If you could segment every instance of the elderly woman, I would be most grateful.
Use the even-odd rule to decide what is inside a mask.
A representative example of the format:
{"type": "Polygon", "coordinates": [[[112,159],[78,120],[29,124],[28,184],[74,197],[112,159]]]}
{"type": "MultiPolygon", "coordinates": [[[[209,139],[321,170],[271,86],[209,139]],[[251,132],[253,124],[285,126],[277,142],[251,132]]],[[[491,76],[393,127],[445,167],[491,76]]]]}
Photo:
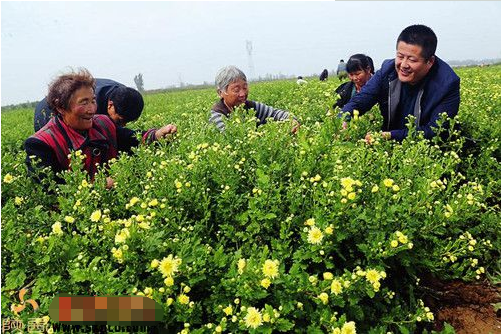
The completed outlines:
{"type": "MultiPolygon", "coordinates": [[[[213,106],[210,114],[209,122],[214,124],[222,133],[225,129],[224,118],[229,118],[235,107],[242,105],[245,110],[254,109],[258,120],[258,125],[265,124],[267,119],[270,117],[277,121],[285,120],[289,118],[289,112],[282,110],[273,108],[262,103],[247,100],[249,90],[246,76],[241,70],[234,66],[228,66],[219,70],[216,76],[215,82],[220,101],[213,106]]],[[[294,134],[299,127],[299,123],[294,118],[294,125],[292,131],[294,134]]]]}
{"type": "MultiPolygon", "coordinates": [[[[84,156],[84,168],[92,179],[96,171],[96,164],[101,165],[116,157],[119,151],[130,152],[132,147],[138,146],[140,142],[136,137],[136,132],[122,127],[117,127],[111,119],[104,115],[96,115],[95,79],[85,68],[77,72],[72,72],[58,77],[50,84],[47,100],[50,107],[57,113],[43,128],[27,139],[24,146],[28,156],[26,161],[29,169],[32,173],[35,167],[49,167],[56,173],[70,169],[70,161],[68,155],[73,151],[81,150],[84,156]]],[[[151,143],[177,131],[176,126],[170,124],[158,129],[152,129],[142,132],[141,142],[151,143]]],[[[107,186],[111,186],[114,182],[109,177],[107,186]]],[[[57,181],[62,182],[58,177],[57,181]]]]}
{"type": "Polygon", "coordinates": [[[351,98],[359,92],[366,83],[367,83],[374,73],[374,66],[371,58],[363,54],[355,54],[350,57],[346,65],[346,69],[351,80],[340,85],[335,91],[340,97],[333,106],[333,108],[337,107],[341,108],[350,101],[351,98]]]}

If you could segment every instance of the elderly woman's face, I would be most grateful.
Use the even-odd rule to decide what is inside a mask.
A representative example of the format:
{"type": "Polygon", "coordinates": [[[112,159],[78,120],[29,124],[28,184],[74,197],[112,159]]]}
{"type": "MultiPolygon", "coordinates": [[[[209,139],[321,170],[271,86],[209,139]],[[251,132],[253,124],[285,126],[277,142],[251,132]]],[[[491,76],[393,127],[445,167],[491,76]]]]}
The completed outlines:
{"type": "Polygon", "coordinates": [[[70,127],[78,131],[82,131],[89,130],[92,126],[92,119],[97,110],[96,99],[95,100],[94,90],[90,87],[82,87],[74,92],[71,98],[69,110],[60,110],[61,115],[64,123],[70,127]]]}
{"type": "Polygon", "coordinates": [[[248,86],[247,82],[239,78],[238,80],[232,83],[227,87],[226,91],[222,91],[219,96],[222,97],[225,103],[229,108],[233,108],[242,104],[247,100],[248,94],[248,86]]]}

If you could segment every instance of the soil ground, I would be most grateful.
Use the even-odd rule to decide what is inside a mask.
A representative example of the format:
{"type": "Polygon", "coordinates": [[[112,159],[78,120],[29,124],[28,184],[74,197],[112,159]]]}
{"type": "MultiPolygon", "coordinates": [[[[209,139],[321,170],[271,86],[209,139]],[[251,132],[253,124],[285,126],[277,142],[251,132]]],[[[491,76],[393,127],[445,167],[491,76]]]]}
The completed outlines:
{"type": "Polygon", "coordinates": [[[421,283],[426,295],[424,299],[425,305],[429,306],[435,315],[434,330],[441,331],[444,327],[444,321],[453,326],[457,334],[501,334],[501,312],[495,310],[494,304],[501,303],[501,288],[493,286],[487,282],[473,283],[467,283],[460,281],[453,281],[445,282],[432,278],[428,277],[422,279],[421,283]]]}

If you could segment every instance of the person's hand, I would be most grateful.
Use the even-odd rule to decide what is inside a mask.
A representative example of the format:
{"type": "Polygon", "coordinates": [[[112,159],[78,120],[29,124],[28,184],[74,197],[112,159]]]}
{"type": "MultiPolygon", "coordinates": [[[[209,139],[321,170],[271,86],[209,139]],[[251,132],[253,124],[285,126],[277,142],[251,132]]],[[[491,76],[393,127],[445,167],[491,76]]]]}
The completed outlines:
{"type": "Polygon", "coordinates": [[[299,129],[300,125],[300,124],[297,120],[293,119],[293,127],[291,131],[292,134],[296,134],[299,129]]]}
{"type": "Polygon", "coordinates": [[[173,134],[177,132],[177,128],[176,126],[172,124],[169,124],[159,129],[155,132],[155,136],[156,140],[158,140],[162,138],[166,138],[168,135],[173,134]]]}
{"type": "Polygon", "coordinates": [[[342,130],[346,130],[348,126],[348,123],[345,121],[343,121],[342,126],[342,130]]]}
{"type": "Polygon", "coordinates": [[[106,180],[106,189],[111,189],[114,185],[115,184],[113,179],[111,177],[107,177],[106,180]]]}
{"type": "Polygon", "coordinates": [[[386,140],[390,140],[391,138],[391,132],[382,132],[381,135],[382,138],[386,140]]]}
{"type": "Polygon", "coordinates": [[[368,132],[365,137],[365,140],[366,144],[371,145],[372,145],[372,144],[374,140],[372,134],[369,132],[368,132]]]}

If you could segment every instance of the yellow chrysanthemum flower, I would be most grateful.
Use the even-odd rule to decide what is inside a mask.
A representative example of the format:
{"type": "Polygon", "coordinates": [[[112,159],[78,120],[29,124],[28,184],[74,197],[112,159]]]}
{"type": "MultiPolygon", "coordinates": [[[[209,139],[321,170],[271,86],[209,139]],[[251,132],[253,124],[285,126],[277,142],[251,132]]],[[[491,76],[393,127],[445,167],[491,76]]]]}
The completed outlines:
{"type": "Polygon", "coordinates": [[[408,241],[408,239],[406,235],[401,234],[401,235],[398,236],[398,241],[403,244],[407,243],[408,241]]]}
{"type": "Polygon", "coordinates": [[[314,226],[315,224],[315,220],[314,218],[310,218],[306,220],[304,224],[308,226],[314,226]]]}
{"type": "Polygon", "coordinates": [[[156,199],[151,200],[148,204],[148,206],[153,207],[158,205],[158,200],[156,199]]]}
{"type": "Polygon", "coordinates": [[[329,298],[327,293],[323,292],[318,296],[316,297],[321,300],[324,305],[328,304],[329,298]]]}
{"type": "Polygon", "coordinates": [[[371,283],[373,283],[378,282],[381,277],[378,271],[374,270],[375,269],[371,269],[366,272],[366,279],[371,283]]]}
{"type": "Polygon", "coordinates": [[[325,230],[325,233],[329,235],[330,235],[332,234],[334,229],[333,228],[332,226],[328,226],[325,230]]]}
{"type": "Polygon", "coordinates": [[[133,206],[134,205],[141,200],[137,197],[133,197],[129,202],[129,206],[133,206]]]}
{"type": "Polygon", "coordinates": [[[321,230],[318,228],[314,226],[309,230],[307,239],[309,243],[314,244],[319,244],[321,243],[323,238],[323,234],[321,230]]]}
{"type": "Polygon", "coordinates": [[[273,278],[278,277],[279,273],[278,268],[279,264],[279,260],[271,260],[269,259],[264,262],[262,269],[262,273],[266,276],[264,277],[273,278]]]}
{"type": "Polygon", "coordinates": [[[334,293],[336,295],[340,294],[342,292],[343,288],[341,282],[338,280],[336,279],[332,281],[331,286],[331,293],[334,293]]]}
{"type": "Polygon", "coordinates": [[[355,322],[351,321],[344,324],[341,329],[341,334],[356,334],[356,329],[355,322]]]}
{"type": "Polygon", "coordinates": [[[238,271],[239,274],[242,274],[246,266],[246,260],[244,259],[239,259],[237,263],[238,271]]]}
{"type": "Polygon", "coordinates": [[[233,309],[231,305],[228,305],[227,307],[223,309],[223,311],[226,315],[227,316],[232,315],[233,313],[233,309]]]}
{"type": "Polygon", "coordinates": [[[155,259],[153,260],[152,260],[150,265],[152,269],[153,268],[157,268],[158,267],[160,262],[156,259],[155,259]]]}
{"type": "Polygon", "coordinates": [[[247,314],[244,319],[245,323],[247,327],[256,329],[257,328],[262,325],[262,316],[260,311],[254,307],[249,307],[247,310],[247,314]]]}
{"type": "Polygon", "coordinates": [[[271,282],[268,278],[263,278],[265,279],[262,279],[260,284],[262,284],[260,285],[266,289],[270,286],[271,282]]]}
{"type": "Polygon", "coordinates": [[[116,259],[121,260],[123,257],[123,253],[121,249],[119,249],[113,248],[112,250],[112,254],[116,259]]]}
{"type": "Polygon", "coordinates": [[[68,223],[74,223],[75,219],[73,217],[69,216],[65,216],[64,221],[68,223]]]}
{"type": "Polygon", "coordinates": [[[102,215],[101,210],[97,210],[95,211],[91,214],[90,219],[93,222],[98,222],[101,218],[102,215]]]}
{"type": "Polygon", "coordinates": [[[57,222],[59,221],[55,222],[52,226],[52,232],[56,235],[62,235],[63,233],[61,226],[61,222],[57,222]]]}
{"type": "Polygon", "coordinates": [[[7,173],[4,177],[3,181],[5,182],[3,183],[8,183],[8,184],[13,182],[14,178],[10,173],[7,173]]]}
{"type": "Polygon", "coordinates": [[[392,240],[391,243],[391,247],[396,248],[398,245],[398,241],[396,240],[392,240]]]}
{"type": "Polygon", "coordinates": [[[174,280],[172,276],[169,276],[164,279],[164,284],[168,287],[173,286],[174,284],[174,280]]]}
{"type": "Polygon", "coordinates": [[[342,187],[348,190],[349,191],[351,191],[347,189],[352,188],[352,187],[356,182],[352,178],[348,177],[347,178],[343,178],[341,179],[341,183],[342,187]]]}
{"type": "Polygon", "coordinates": [[[130,235],[129,229],[125,228],[120,231],[120,232],[115,235],[115,243],[124,243],[126,240],[130,235]]]}
{"type": "Polygon", "coordinates": [[[148,222],[144,222],[144,221],[140,223],[139,222],[138,226],[143,229],[147,229],[146,230],[151,228],[149,223],[148,222]]]}
{"type": "Polygon", "coordinates": [[[333,274],[330,272],[324,272],[323,275],[324,280],[333,280],[333,274]]]}
{"type": "Polygon", "coordinates": [[[390,187],[392,187],[394,182],[393,179],[385,179],[383,182],[385,186],[389,188],[390,187]]]}
{"type": "Polygon", "coordinates": [[[184,305],[189,303],[190,299],[186,294],[181,294],[178,296],[178,300],[180,304],[184,304],[184,305]]]}
{"type": "Polygon", "coordinates": [[[371,190],[372,193],[378,192],[379,190],[379,189],[378,185],[374,185],[371,190]]]}
{"type": "Polygon", "coordinates": [[[178,270],[178,266],[181,264],[181,260],[176,257],[175,259],[171,253],[168,257],[164,257],[160,263],[158,268],[161,273],[162,273],[163,277],[173,276],[175,272],[179,271],[178,270]]]}

